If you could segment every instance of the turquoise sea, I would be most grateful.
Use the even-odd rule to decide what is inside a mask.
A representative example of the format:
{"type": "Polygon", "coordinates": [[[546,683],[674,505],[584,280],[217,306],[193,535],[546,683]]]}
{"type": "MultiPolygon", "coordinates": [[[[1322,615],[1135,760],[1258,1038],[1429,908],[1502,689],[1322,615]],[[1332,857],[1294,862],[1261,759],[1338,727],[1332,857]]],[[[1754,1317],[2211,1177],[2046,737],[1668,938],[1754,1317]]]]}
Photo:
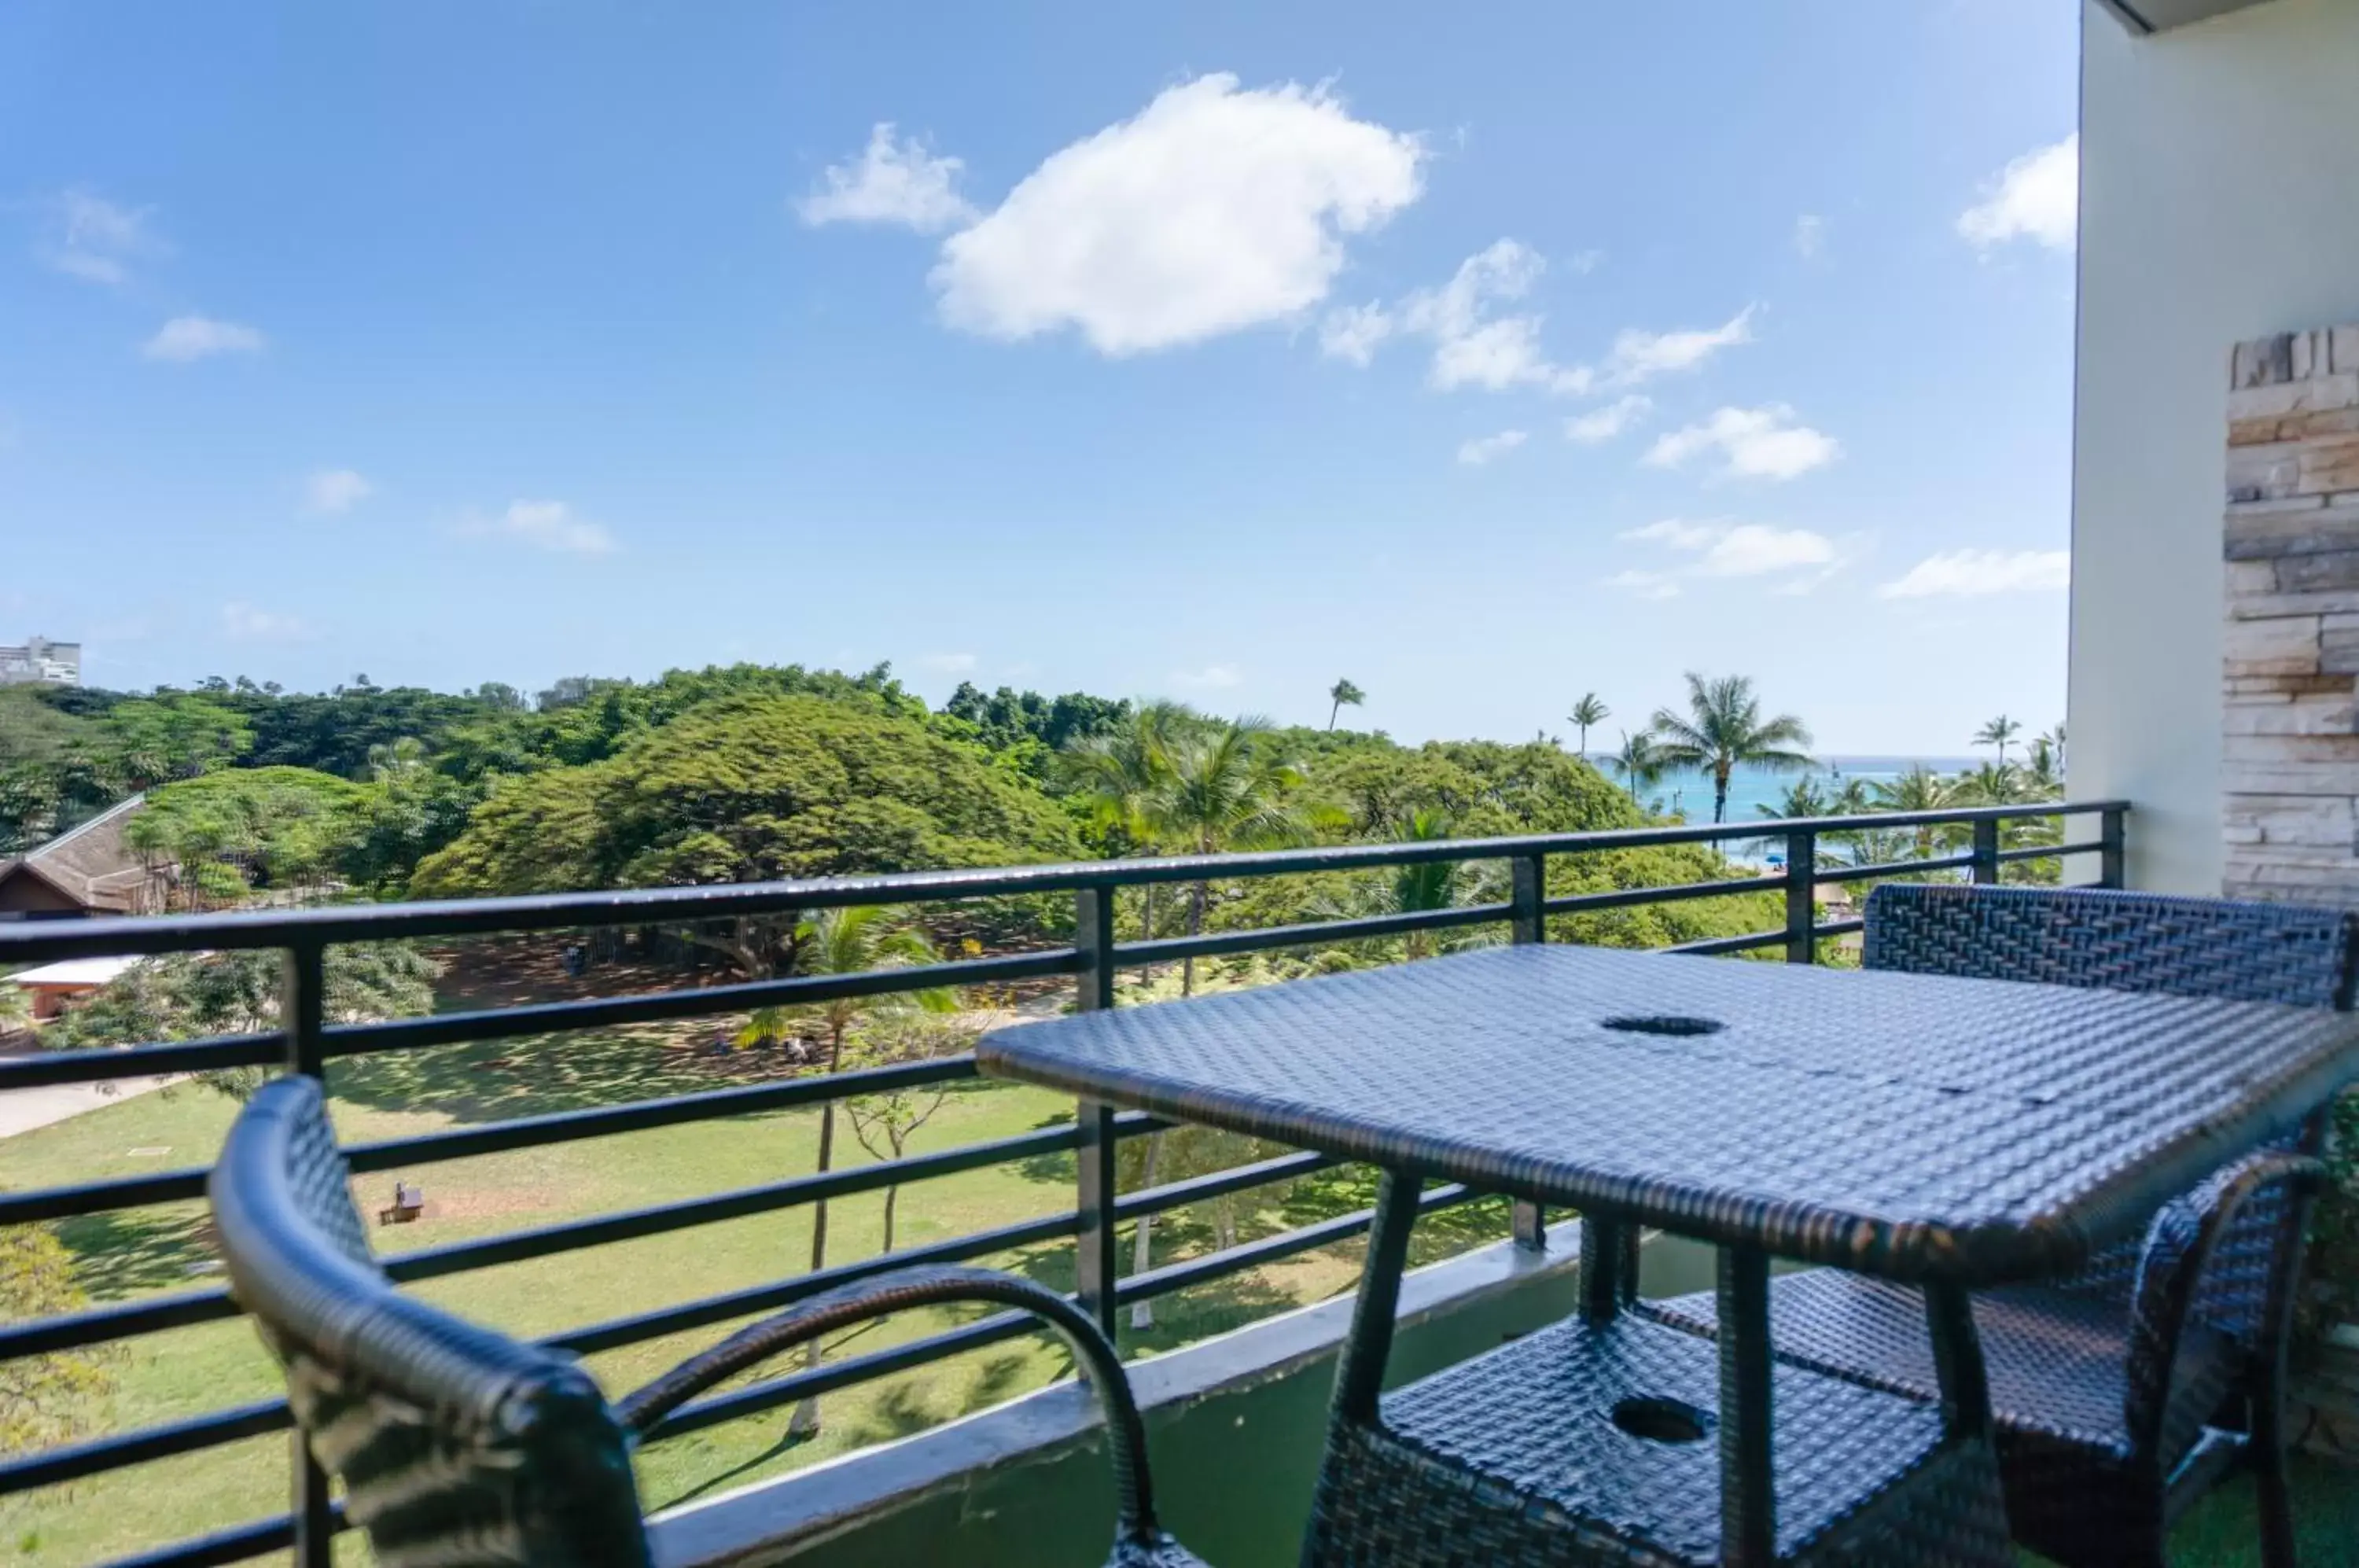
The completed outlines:
{"type": "MultiPolygon", "coordinates": [[[[1807,776],[1818,778],[1822,793],[1832,794],[1853,778],[1870,783],[1892,780],[1918,765],[1939,773],[1953,773],[1976,765],[1976,759],[1960,757],[1845,756],[1819,757],[1819,766],[1808,774],[1741,768],[1732,777],[1725,820],[1734,822],[1761,819],[1764,807],[1776,807],[1787,790],[1807,776]]],[[[1712,820],[1712,787],[1709,774],[1668,774],[1645,794],[1649,805],[1659,800],[1662,811],[1682,814],[1691,822],[1708,822],[1712,820]]]]}

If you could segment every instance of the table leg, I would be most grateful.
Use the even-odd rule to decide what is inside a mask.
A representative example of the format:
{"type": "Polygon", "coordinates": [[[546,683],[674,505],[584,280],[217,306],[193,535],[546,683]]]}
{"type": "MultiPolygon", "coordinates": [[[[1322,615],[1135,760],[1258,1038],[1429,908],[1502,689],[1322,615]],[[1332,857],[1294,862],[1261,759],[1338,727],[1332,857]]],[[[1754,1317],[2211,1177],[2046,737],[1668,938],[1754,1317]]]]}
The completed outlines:
{"type": "Polygon", "coordinates": [[[1583,1319],[1594,1325],[1606,1324],[1634,1296],[1636,1285],[1638,1229],[1629,1222],[1582,1215],[1580,1273],[1583,1319]]]}
{"type": "Polygon", "coordinates": [[[1979,1438],[1990,1433],[1993,1423],[1985,1366],[1968,1292],[1955,1285],[1935,1282],[1924,1287],[1929,1329],[1948,1432],[1952,1437],[1979,1438]]]}
{"type": "Polygon", "coordinates": [[[1772,1432],[1772,1347],[1769,1326],[1769,1260],[1767,1254],[1752,1248],[1722,1247],[1717,1255],[1717,1301],[1720,1383],[1719,1434],[1722,1473],[1722,1562],[1733,1568],[1758,1568],[1774,1561],[1776,1534],[1772,1432]]]}
{"type": "Polygon", "coordinates": [[[1339,1360],[1333,1414],[1337,1420],[1363,1424],[1374,1421],[1394,1331],[1400,1284],[1424,1179],[1416,1174],[1386,1171],[1381,1176],[1364,1269],[1349,1335],[1339,1360]]]}

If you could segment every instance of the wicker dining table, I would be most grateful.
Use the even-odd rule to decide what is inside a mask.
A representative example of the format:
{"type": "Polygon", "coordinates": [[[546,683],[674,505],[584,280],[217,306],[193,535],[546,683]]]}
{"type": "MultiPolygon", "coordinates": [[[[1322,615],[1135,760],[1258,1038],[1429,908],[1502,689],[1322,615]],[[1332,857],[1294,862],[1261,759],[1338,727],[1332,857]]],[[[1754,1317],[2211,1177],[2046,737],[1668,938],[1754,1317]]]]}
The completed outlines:
{"type": "Polygon", "coordinates": [[[1435,1179],[1582,1213],[1583,1318],[1602,1323],[1631,1295],[1640,1225],[1719,1247],[1716,1535],[1730,1563],[1776,1560],[1778,1497],[1807,1482],[1777,1468],[1810,1457],[1773,1454],[1767,1274],[1774,1257],[1922,1284],[1953,1430],[1988,1422],[1968,1290],[2070,1273],[2226,1160],[2286,1132],[2359,1072],[2359,1018],[2322,1010],[2034,985],[1535,944],[1495,948],[1238,992],[1017,1025],[986,1035],[976,1053],[984,1073],[1070,1092],[1090,1102],[1230,1130],[1376,1166],[1383,1173],[1353,1328],[1338,1374],[1337,1421],[1375,1412],[1419,1189],[1435,1179]]]}

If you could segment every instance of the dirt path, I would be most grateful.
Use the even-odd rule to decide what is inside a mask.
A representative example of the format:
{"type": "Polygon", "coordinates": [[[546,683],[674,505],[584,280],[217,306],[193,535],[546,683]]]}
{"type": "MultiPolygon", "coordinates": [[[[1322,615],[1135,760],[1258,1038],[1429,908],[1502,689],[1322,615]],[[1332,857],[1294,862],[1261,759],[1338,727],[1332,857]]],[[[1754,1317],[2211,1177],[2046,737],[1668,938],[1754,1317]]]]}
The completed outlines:
{"type": "Polygon", "coordinates": [[[10,1137],[62,1120],[154,1089],[173,1080],[168,1075],[117,1079],[103,1087],[96,1084],[69,1084],[0,1092],[0,1138],[10,1137]]]}

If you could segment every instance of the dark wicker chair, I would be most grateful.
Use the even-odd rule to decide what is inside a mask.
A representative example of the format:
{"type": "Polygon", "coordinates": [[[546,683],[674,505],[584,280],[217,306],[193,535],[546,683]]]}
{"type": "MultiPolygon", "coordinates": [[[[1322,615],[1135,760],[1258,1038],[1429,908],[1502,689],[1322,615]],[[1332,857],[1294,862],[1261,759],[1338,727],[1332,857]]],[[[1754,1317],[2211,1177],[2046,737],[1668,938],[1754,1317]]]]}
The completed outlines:
{"type": "Polygon", "coordinates": [[[1120,1507],[1113,1564],[1125,1568],[1201,1568],[1154,1521],[1142,1420],[1111,1343],[1071,1301],[1017,1276],[960,1267],[912,1267],[815,1296],[734,1335],[611,1407],[571,1356],[510,1340],[396,1291],[372,1258],[316,1080],[288,1076],[263,1087],[237,1118],[209,1183],[213,1215],[234,1294],[286,1370],[294,1418],[317,1462],[343,1483],[347,1519],[367,1531],[376,1562],[390,1568],[464,1568],[475,1564],[647,1568],[652,1559],[629,1465],[633,1442],[684,1400],[739,1370],[844,1325],[907,1308],[953,1301],[991,1302],[1039,1315],[1070,1345],[1105,1413],[1120,1507]]]}
{"type": "MultiPolygon", "coordinates": [[[[2184,1508],[2241,1459],[2258,1475],[2264,1561],[2275,1568],[2293,1563],[2292,1529],[2284,1477],[2283,1365],[2309,1199],[2321,1169],[2312,1158],[2323,1124],[2316,1118],[2299,1136],[2235,1161],[2156,1214],[2144,1237],[2106,1251],[2079,1275],[2053,1285],[1997,1290],[1976,1298],[2012,1530],[2018,1541],[2068,1566],[2162,1563],[2167,1531],[2184,1508]]],[[[1865,967],[2345,1009],[2352,1006],[2359,920],[2345,911],[2105,891],[1886,884],[1867,903],[1865,967]]],[[[1934,1367],[1916,1290],[1824,1269],[1779,1278],[1772,1290],[1773,1335],[1782,1358],[1895,1392],[1934,1398],[1934,1367]]],[[[1701,1295],[1643,1304],[1656,1319],[1707,1336],[1715,1331],[1712,1298],[1701,1295]]]]}

